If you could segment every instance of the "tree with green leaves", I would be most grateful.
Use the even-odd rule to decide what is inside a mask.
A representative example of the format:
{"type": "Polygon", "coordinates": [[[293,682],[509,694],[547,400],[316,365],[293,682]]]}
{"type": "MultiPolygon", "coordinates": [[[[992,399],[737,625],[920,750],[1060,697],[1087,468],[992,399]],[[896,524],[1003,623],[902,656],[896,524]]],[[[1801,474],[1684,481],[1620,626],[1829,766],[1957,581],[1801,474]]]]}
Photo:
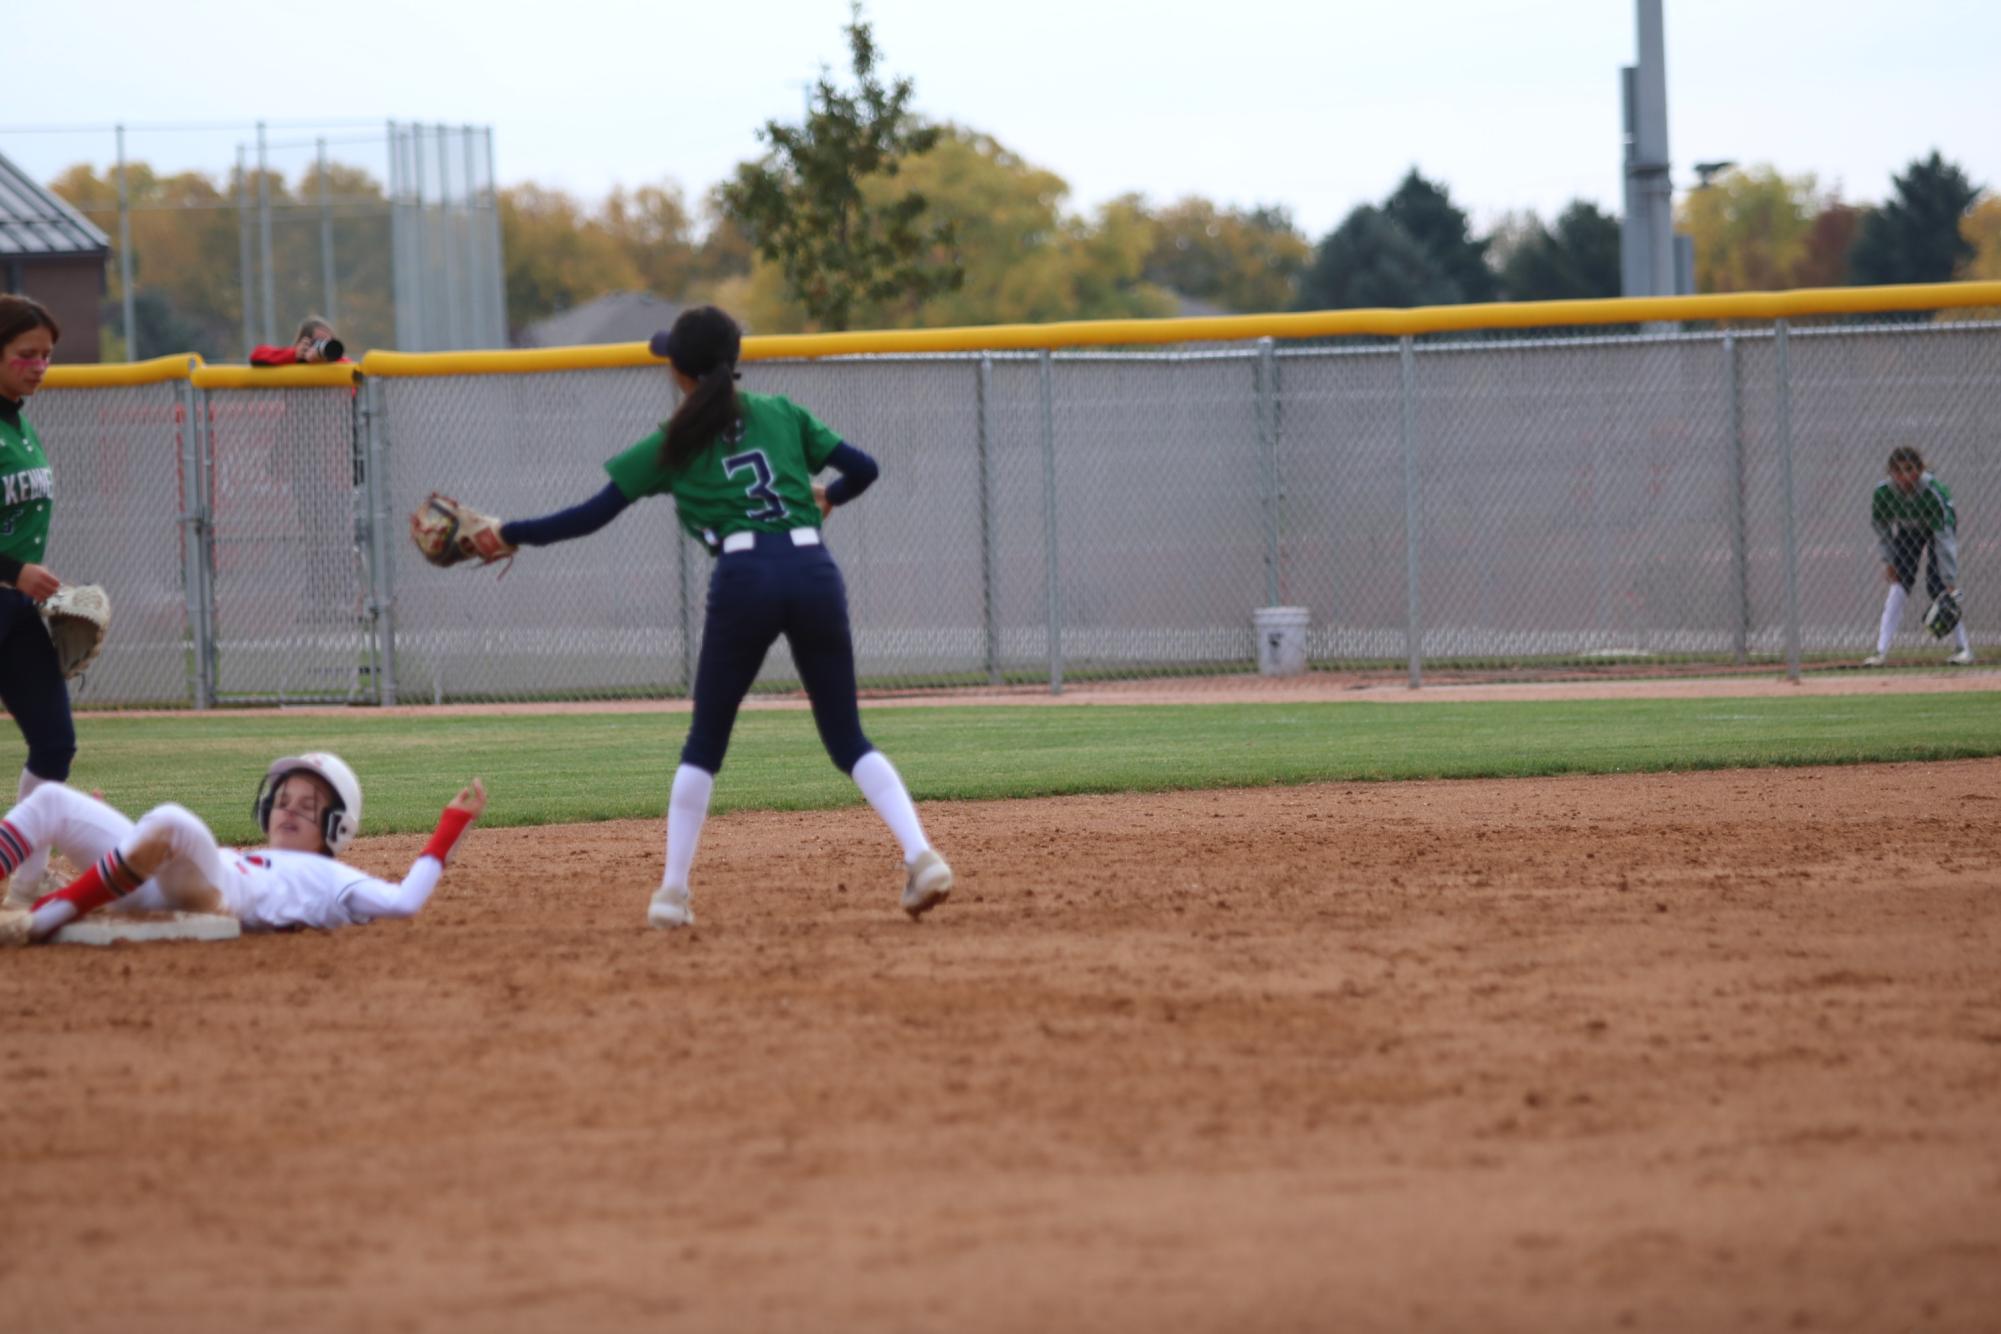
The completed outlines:
{"type": "Polygon", "coordinates": [[[1312,250],[1283,207],[1262,207],[1246,211],[1223,208],[1206,199],[1190,196],[1153,213],[1156,237],[1145,262],[1144,277],[1150,282],[1188,298],[1208,302],[1234,313],[1257,313],[1289,308],[1299,276],[1312,250]]]}
{"type": "Polygon", "coordinates": [[[1456,301],[1472,303],[1491,300],[1495,293],[1495,277],[1486,260],[1487,242],[1473,238],[1467,215],[1453,204],[1445,186],[1427,180],[1413,167],[1382,205],[1383,214],[1402,229],[1430,258],[1434,266],[1453,283],[1457,290],[1456,301]]]}
{"type": "Polygon", "coordinates": [[[1346,219],[1321,241],[1301,278],[1295,308],[1304,310],[1373,307],[1404,307],[1461,302],[1462,290],[1429,253],[1383,210],[1369,204],[1353,209],[1346,219]]]}
{"type": "Polygon", "coordinates": [[[1864,218],[1850,259],[1855,280],[1868,285],[1949,281],[1974,252],[1962,233],[1962,223],[1981,191],[1962,170],[1934,150],[1927,158],[1911,163],[1903,174],[1893,178],[1894,196],[1864,218]]]}
{"type": "Polygon", "coordinates": [[[1706,293],[1785,290],[1804,285],[1802,275],[1812,271],[1817,220],[1830,204],[1812,174],[1787,176],[1767,164],[1729,171],[1708,185],[1690,192],[1680,203],[1676,224],[1694,240],[1696,291],[1706,293]]]}
{"type": "Polygon", "coordinates": [[[803,125],[768,121],[758,135],[770,148],[760,161],[742,164],[721,193],[726,214],[749,236],[758,253],[779,267],[790,292],[823,329],[846,330],[861,306],[906,303],[913,306],[962,282],[951,223],[927,217],[927,202],[920,192],[876,189],[895,178],[907,160],[932,149],[940,131],[924,124],[908,109],[913,86],[907,77],[885,85],[877,70],[880,57],[858,0],[853,1],[847,32],[855,87],[840,89],[825,70],[815,85],[803,125]]]}
{"type": "MultiPolygon", "coordinates": [[[[1145,276],[1146,257],[1155,249],[1158,228],[1138,201],[1128,196],[1103,204],[1089,218],[1070,214],[1062,207],[1070,189],[1060,176],[1029,163],[988,135],[944,125],[934,147],[906,162],[896,184],[916,187],[927,201],[927,219],[952,225],[964,257],[962,282],[915,305],[905,296],[887,304],[856,303],[851,328],[935,327],[1087,319],[1160,317],[1175,313],[1174,297],[1145,276]]],[[[807,331],[816,323],[793,294],[777,264],[758,256],[744,279],[723,282],[715,299],[764,333],[807,331]]]]}
{"type": "Polygon", "coordinates": [[[630,253],[599,218],[593,217],[579,201],[562,191],[522,183],[502,190],[499,195],[507,311],[511,327],[518,329],[547,316],[616,292],[642,290],[646,281],[630,253]]]}
{"type": "Polygon", "coordinates": [[[1499,296],[1510,301],[1564,300],[1616,297],[1621,294],[1620,221],[1587,202],[1574,200],[1549,227],[1533,214],[1509,222],[1488,239],[1496,265],[1499,296]]]}

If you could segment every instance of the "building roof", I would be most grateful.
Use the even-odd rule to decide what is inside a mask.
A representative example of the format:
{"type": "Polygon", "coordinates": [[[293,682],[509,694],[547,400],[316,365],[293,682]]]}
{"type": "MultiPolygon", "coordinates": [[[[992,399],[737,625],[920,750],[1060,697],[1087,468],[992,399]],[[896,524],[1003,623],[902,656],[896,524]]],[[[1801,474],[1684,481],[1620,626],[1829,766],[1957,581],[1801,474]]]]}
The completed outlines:
{"type": "Polygon", "coordinates": [[[109,237],[67,203],[32,180],[4,156],[0,156],[0,255],[11,258],[41,256],[101,256],[110,249],[109,237]]]}
{"type": "Polygon", "coordinates": [[[525,347],[559,347],[647,341],[653,333],[670,327],[684,307],[642,291],[611,294],[533,323],[523,328],[519,341],[525,347]]]}

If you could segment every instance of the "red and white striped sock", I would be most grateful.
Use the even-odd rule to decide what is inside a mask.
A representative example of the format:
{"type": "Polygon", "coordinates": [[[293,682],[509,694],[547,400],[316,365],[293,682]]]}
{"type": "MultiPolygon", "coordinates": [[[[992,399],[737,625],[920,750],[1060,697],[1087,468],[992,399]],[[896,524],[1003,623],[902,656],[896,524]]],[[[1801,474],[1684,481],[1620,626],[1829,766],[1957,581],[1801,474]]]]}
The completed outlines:
{"type": "Polygon", "coordinates": [[[144,883],[145,877],[133,870],[119,851],[114,848],[69,885],[34,902],[30,937],[39,940],[69,922],[131,893],[144,883]]]}
{"type": "Polygon", "coordinates": [[[26,861],[32,856],[35,850],[18,828],[10,821],[0,819],[0,879],[10,876],[26,861]]]}

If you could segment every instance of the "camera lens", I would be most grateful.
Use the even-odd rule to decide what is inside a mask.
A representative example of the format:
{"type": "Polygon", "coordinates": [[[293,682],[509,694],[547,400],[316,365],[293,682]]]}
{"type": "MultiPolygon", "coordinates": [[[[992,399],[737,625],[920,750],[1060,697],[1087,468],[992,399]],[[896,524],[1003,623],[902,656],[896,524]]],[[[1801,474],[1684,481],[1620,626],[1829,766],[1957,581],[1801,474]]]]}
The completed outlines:
{"type": "Polygon", "coordinates": [[[323,359],[328,362],[334,362],[340,360],[344,355],[344,345],[338,338],[329,338],[321,341],[319,348],[323,359]]]}

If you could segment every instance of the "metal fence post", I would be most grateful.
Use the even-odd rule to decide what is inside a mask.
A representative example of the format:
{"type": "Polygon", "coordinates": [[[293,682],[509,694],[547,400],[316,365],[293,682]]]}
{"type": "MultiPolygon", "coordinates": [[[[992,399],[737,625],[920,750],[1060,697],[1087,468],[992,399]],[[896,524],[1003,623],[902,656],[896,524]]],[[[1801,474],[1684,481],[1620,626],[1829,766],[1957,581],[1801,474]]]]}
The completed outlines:
{"type": "Polygon", "coordinates": [[[205,395],[190,379],[176,384],[176,407],[182,427],[179,438],[182,485],[182,512],[179,520],[182,534],[183,578],[189,633],[188,683],[191,706],[206,711],[215,704],[214,645],[211,584],[212,540],[209,499],[210,485],[204,445],[207,429],[205,395]]]}
{"type": "Polygon", "coordinates": [[[1419,474],[1417,466],[1414,379],[1414,346],[1412,336],[1406,335],[1399,339],[1400,371],[1401,432],[1404,461],[1407,580],[1407,647],[1409,687],[1415,689],[1422,685],[1422,627],[1419,592],[1419,549],[1420,533],[1419,474]]]}
{"type": "Polygon", "coordinates": [[[1052,694],[1061,694],[1063,685],[1063,659],[1061,643],[1062,616],[1058,560],[1057,504],[1053,396],[1053,360],[1050,350],[1044,349],[1039,353],[1041,423],[1044,481],[1046,587],[1050,689],[1052,694]]]}
{"type": "Polygon", "coordinates": [[[992,394],[992,358],[984,352],[978,360],[975,388],[976,396],[976,442],[979,470],[979,514],[981,541],[981,579],[986,668],[989,684],[997,686],[1002,682],[998,624],[990,417],[992,394]]]}
{"type": "Polygon", "coordinates": [[[1740,350],[1733,333],[1725,333],[1723,342],[1726,406],[1733,478],[1732,499],[1733,520],[1732,543],[1733,571],[1737,594],[1738,614],[1735,641],[1735,658],[1740,665],[1748,662],[1752,612],[1750,595],[1748,564],[1747,497],[1748,484],[1744,451],[1740,350]]]}
{"type": "Polygon", "coordinates": [[[1777,430],[1781,462],[1785,587],[1785,630],[1787,678],[1797,684],[1801,674],[1801,637],[1791,414],[1791,393],[1788,346],[1789,321],[1780,318],[1776,323],[1777,430]]]}
{"type": "Polygon", "coordinates": [[[1255,407],[1259,454],[1265,546],[1265,606],[1280,606],[1279,488],[1273,403],[1275,395],[1275,341],[1268,336],[1259,339],[1257,360],[1255,364],[1255,407]]]}
{"type": "Polygon", "coordinates": [[[365,494],[369,520],[368,538],[370,585],[368,609],[374,625],[378,669],[376,675],[377,703],[390,707],[397,703],[394,582],[388,531],[390,429],[381,380],[364,380],[359,403],[366,449],[365,468],[365,494]]]}

